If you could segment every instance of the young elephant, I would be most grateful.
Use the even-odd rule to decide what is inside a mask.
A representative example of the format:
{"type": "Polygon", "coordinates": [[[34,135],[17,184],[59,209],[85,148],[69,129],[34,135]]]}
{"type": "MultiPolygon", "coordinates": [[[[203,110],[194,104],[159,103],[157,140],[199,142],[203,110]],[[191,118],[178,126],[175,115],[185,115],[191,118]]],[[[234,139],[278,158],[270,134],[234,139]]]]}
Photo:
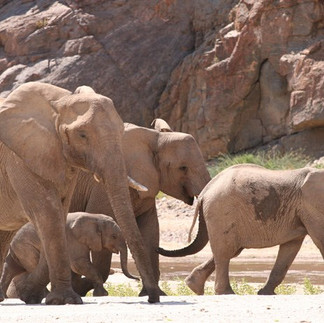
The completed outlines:
{"type": "MultiPolygon", "coordinates": [[[[100,214],[92,214],[81,212],[69,213],[67,217],[66,232],[71,269],[74,273],[85,276],[93,283],[94,289],[93,296],[102,296],[109,295],[103,286],[103,281],[101,275],[93,265],[90,259],[90,251],[100,251],[104,249],[114,253],[120,253],[121,268],[124,274],[128,277],[134,279],[138,279],[129,273],[127,267],[127,247],[122,235],[119,227],[111,217],[100,214]]],[[[19,274],[24,273],[19,279],[15,281],[16,297],[19,297],[19,286],[23,288],[25,276],[33,271],[43,270],[44,266],[37,265],[45,260],[41,247],[41,243],[35,228],[32,223],[26,223],[17,233],[11,242],[9,252],[6,258],[1,279],[1,283],[6,294],[9,285],[13,278],[19,274]]],[[[43,285],[44,290],[49,281],[48,273],[43,273],[38,277],[42,277],[38,283],[43,285]]]]}
{"type": "Polygon", "coordinates": [[[308,168],[281,171],[270,170],[254,165],[244,164],[231,167],[222,172],[209,182],[199,196],[198,202],[199,216],[199,229],[195,240],[189,245],[182,249],[170,251],[159,248],[159,253],[166,256],[176,257],[190,255],[199,251],[205,246],[209,239],[213,254],[212,258],[194,269],[192,273],[187,277],[186,282],[192,290],[198,294],[203,294],[205,281],[216,267],[215,294],[229,294],[233,292],[229,282],[229,267],[230,259],[238,255],[245,248],[265,248],[280,245],[276,261],[265,286],[260,290],[258,294],[275,294],[274,290],[283,280],[292,262],[300,249],[305,236],[309,234],[324,258],[324,216],[324,202],[322,197],[324,192],[324,170],[308,168]]]}

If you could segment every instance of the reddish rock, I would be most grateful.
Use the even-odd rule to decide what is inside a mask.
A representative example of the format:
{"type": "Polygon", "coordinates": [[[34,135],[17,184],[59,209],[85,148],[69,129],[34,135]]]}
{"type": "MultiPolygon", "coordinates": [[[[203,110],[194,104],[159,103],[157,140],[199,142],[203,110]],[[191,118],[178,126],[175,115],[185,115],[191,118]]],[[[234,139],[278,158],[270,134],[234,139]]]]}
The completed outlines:
{"type": "Polygon", "coordinates": [[[302,1],[298,0],[277,1],[273,0],[212,1],[206,0],[159,0],[154,2],[121,0],[86,0],[55,2],[49,0],[33,1],[0,1],[0,95],[5,96],[20,84],[29,81],[38,80],[58,85],[72,90],[83,84],[90,85],[98,92],[111,97],[124,120],[148,126],[155,117],[165,118],[173,129],[191,133],[196,137],[206,157],[214,157],[220,153],[235,152],[273,142],[281,138],[287,150],[290,135],[310,138],[309,133],[315,128],[324,126],[323,106],[324,78],[324,3],[319,0],[302,1]]]}

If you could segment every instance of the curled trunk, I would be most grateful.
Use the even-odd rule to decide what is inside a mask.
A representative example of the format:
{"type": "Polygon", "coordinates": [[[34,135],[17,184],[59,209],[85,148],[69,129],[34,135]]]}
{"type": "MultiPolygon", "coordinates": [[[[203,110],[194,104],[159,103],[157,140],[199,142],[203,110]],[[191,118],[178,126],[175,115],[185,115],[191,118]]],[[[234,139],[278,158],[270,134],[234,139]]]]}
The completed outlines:
{"type": "Polygon", "coordinates": [[[203,216],[202,206],[200,201],[199,200],[197,207],[196,212],[199,212],[199,223],[198,232],[195,238],[192,243],[185,247],[180,249],[172,250],[166,250],[162,248],[158,248],[157,251],[160,254],[167,257],[182,257],[194,254],[200,251],[205,247],[209,240],[208,235],[207,229],[204,217],[203,216]]]}
{"type": "Polygon", "coordinates": [[[121,267],[123,274],[127,277],[131,279],[139,280],[139,277],[134,276],[129,273],[127,265],[127,247],[125,243],[123,243],[120,248],[120,259],[121,267]]]}

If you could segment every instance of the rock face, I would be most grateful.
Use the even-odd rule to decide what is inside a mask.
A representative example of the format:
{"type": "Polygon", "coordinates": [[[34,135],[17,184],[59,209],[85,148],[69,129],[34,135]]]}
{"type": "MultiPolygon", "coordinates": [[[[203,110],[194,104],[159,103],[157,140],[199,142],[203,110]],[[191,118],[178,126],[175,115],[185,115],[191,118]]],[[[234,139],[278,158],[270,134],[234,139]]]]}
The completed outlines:
{"type": "Polygon", "coordinates": [[[72,90],[83,84],[93,87],[97,92],[111,97],[124,121],[148,126],[154,117],[164,118],[173,129],[194,134],[207,158],[213,157],[221,153],[234,152],[277,141],[281,149],[298,148],[310,138],[316,140],[312,143],[317,155],[324,155],[323,135],[324,119],[323,95],[324,91],[324,5],[322,0],[257,0],[232,1],[186,0],[132,1],[128,0],[30,1],[0,1],[0,95],[5,97],[11,90],[24,82],[38,80],[58,85],[72,90]]]}

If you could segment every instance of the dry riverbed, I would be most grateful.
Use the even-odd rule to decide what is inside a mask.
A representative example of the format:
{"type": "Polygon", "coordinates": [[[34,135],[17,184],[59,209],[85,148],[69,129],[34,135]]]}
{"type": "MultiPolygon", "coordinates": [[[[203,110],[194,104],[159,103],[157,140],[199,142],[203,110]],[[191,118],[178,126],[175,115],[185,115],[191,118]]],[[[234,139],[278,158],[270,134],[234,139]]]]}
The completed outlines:
{"type": "MultiPolygon", "coordinates": [[[[118,297],[110,296],[98,298],[92,297],[83,297],[84,305],[67,305],[63,306],[27,305],[16,299],[8,299],[1,303],[0,308],[1,322],[94,322],[227,322],[324,322],[324,294],[316,295],[302,295],[302,285],[304,277],[309,277],[312,283],[319,285],[324,291],[324,268],[322,258],[318,250],[309,238],[307,238],[293,265],[292,269],[288,273],[285,281],[300,287],[295,295],[260,296],[255,295],[195,296],[175,296],[161,297],[161,302],[157,304],[149,304],[146,297],[118,297]]],[[[158,201],[158,208],[161,231],[161,246],[168,248],[175,248],[183,246],[186,242],[189,228],[191,224],[194,208],[172,199],[165,198],[158,201]]],[[[248,284],[257,285],[263,284],[275,259],[278,247],[265,249],[255,250],[244,250],[241,255],[232,261],[231,270],[231,277],[239,281],[243,278],[248,284]]],[[[176,276],[181,279],[187,275],[194,266],[207,259],[211,253],[208,245],[199,253],[189,257],[173,259],[161,257],[161,278],[172,286],[172,281],[176,276]]],[[[108,281],[113,284],[126,283],[136,287],[136,283],[126,278],[118,271],[118,258],[114,257],[113,263],[116,268],[116,273],[110,276],[108,281]]],[[[130,271],[135,274],[135,267],[130,256],[130,271]]],[[[207,285],[212,286],[213,282],[213,276],[207,285]]]]}

